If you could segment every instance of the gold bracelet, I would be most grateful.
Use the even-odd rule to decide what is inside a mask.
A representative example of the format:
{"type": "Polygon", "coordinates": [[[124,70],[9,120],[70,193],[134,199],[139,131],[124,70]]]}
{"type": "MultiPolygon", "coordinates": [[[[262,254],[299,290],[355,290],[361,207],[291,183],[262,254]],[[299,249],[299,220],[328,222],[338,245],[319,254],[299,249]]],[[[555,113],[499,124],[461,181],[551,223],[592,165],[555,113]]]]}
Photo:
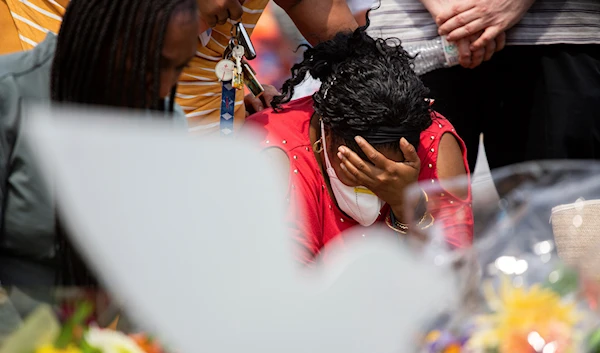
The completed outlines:
{"type": "Polygon", "coordinates": [[[423,222],[426,216],[429,216],[430,220],[430,222],[426,225],[419,228],[422,230],[424,230],[430,227],[434,224],[435,219],[433,215],[431,213],[427,212],[426,213],[421,221],[418,225],[419,227],[423,222]]]}
{"type": "Polygon", "coordinates": [[[425,201],[426,203],[429,202],[428,194],[424,191],[426,190],[421,189],[422,192],[425,198],[425,201]]]}
{"type": "Polygon", "coordinates": [[[408,230],[408,226],[404,224],[400,223],[404,229],[398,228],[396,226],[400,222],[395,222],[395,224],[393,226],[391,220],[391,213],[392,213],[391,209],[385,219],[385,222],[388,227],[398,233],[406,235],[408,230]]]}

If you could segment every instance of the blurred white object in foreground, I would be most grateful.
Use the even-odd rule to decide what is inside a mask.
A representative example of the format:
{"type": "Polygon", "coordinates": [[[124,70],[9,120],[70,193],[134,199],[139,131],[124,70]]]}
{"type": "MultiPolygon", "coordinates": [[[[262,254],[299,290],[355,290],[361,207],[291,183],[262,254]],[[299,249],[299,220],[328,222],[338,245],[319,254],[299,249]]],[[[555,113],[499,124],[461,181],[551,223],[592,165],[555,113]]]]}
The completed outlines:
{"type": "Polygon", "coordinates": [[[369,239],[358,236],[332,257],[332,261],[315,269],[299,269],[294,261],[283,223],[285,187],[277,183],[274,170],[245,141],[228,139],[188,139],[157,124],[109,120],[107,112],[34,108],[29,110],[29,137],[45,171],[54,174],[60,204],[77,244],[109,289],[124,302],[129,313],[145,328],[164,338],[181,352],[333,353],[386,353],[408,350],[419,324],[434,309],[442,307],[452,295],[451,276],[414,256],[395,239],[375,237],[369,239]]]}
{"type": "Polygon", "coordinates": [[[472,173],[472,186],[473,208],[477,209],[482,206],[495,204],[500,201],[500,199],[493,180],[484,146],[484,135],[480,133],[479,145],[477,153],[477,158],[475,167],[472,173]]]}

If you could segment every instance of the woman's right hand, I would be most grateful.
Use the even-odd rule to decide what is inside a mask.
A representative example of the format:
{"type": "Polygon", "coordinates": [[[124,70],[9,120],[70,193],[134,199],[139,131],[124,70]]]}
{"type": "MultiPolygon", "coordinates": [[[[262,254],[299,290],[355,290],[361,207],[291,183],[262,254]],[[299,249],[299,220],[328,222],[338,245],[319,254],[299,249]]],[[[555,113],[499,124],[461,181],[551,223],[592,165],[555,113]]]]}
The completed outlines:
{"type": "MultiPolygon", "coordinates": [[[[355,183],[355,186],[363,186],[369,189],[388,204],[396,216],[400,217],[404,215],[405,207],[404,190],[410,185],[417,182],[420,169],[420,160],[414,147],[404,137],[400,141],[400,148],[404,156],[404,161],[398,162],[391,160],[387,158],[373,147],[363,137],[356,137],[356,142],[373,164],[366,163],[355,153],[346,146],[340,146],[338,156],[342,162],[340,166],[347,178],[355,183]]],[[[416,205],[406,205],[406,207],[416,207],[416,205]]]]}

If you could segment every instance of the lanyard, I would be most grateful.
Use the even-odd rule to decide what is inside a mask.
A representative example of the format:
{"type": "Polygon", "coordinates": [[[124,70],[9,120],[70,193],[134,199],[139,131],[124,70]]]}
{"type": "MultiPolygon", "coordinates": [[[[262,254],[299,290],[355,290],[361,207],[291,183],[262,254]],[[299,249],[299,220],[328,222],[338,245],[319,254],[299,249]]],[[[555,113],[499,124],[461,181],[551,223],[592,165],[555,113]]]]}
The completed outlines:
{"type": "Polygon", "coordinates": [[[220,115],[220,130],[221,136],[228,136],[232,134],[234,129],[235,98],[236,94],[236,89],[231,85],[231,81],[223,81],[222,84],[222,89],[220,115]]]}

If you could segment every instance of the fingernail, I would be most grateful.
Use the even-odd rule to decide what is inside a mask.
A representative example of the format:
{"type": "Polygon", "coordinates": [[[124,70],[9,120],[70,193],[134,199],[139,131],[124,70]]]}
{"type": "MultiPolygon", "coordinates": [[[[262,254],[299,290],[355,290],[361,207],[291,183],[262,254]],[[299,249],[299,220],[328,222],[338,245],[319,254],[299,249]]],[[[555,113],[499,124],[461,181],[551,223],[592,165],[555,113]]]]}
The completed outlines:
{"type": "Polygon", "coordinates": [[[364,139],[362,137],[358,136],[356,136],[355,139],[356,142],[360,144],[360,143],[364,142],[364,139]]]}
{"type": "Polygon", "coordinates": [[[261,111],[264,110],[264,107],[261,105],[259,106],[257,111],[261,111]]]}
{"type": "Polygon", "coordinates": [[[408,140],[407,142],[406,138],[402,137],[400,141],[400,142],[403,146],[407,146],[408,144],[408,140]]]}
{"type": "Polygon", "coordinates": [[[346,170],[346,166],[345,168],[344,164],[340,164],[340,168],[344,170],[346,170]]]}
{"type": "Polygon", "coordinates": [[[340,146],[338,149],[339,152],[341,153],[345,153],[345,151],[344,147],[340,146]]]}
{"type": "Polygon", "coordinates": [[[337,155],[340,160],[343,160],[344,158],[343,154],[340,152],[338,152],[337,155]]]}

